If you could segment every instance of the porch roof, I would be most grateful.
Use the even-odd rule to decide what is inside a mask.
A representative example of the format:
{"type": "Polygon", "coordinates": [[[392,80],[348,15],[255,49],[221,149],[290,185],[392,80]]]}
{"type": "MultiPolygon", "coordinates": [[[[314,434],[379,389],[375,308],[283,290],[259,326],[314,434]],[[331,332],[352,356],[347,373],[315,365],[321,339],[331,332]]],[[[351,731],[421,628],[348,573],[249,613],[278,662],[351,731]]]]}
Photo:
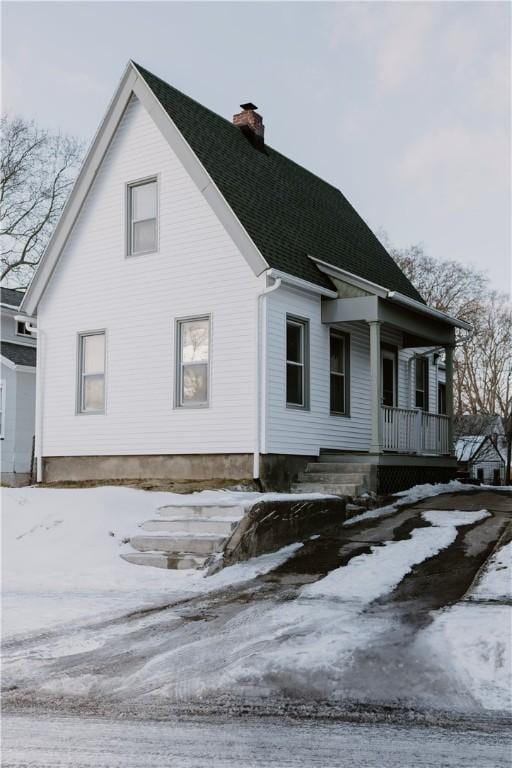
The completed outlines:
{"type": "Polygon", "coordinates": [[[411,347],[428,346],[434,344],[445,345],[454,343],[454,328],[471,330],[471,326],[466,322],[423,304],[396,291],[390,290],[326,263],[313,259],[319,268],[326,272],[337,285],[341,297],[334,299],[324,299],[322,303],[322,322],[327,323],[364,321],[369,322],[378,321],[392,326],[404,332],[404,346],[411,347]]]}

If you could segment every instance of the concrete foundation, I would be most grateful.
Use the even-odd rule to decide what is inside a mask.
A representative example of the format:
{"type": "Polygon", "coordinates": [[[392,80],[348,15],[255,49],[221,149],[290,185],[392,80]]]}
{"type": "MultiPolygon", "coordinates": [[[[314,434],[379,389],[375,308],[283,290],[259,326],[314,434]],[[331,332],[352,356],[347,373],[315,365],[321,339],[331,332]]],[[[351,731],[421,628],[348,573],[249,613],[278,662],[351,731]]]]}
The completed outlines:
{"type": "Polygon", "coordinates": [[[29,472],[23,473],[15,473],[1,472],[1,484],[5,486],[12,487],[20,487],[30,485],[32,481],[31,475],[29,472]]]}
{"type": "MultiPolygon", "coordinates": [[[[253,454],[214,454],[95,456],[47,457],[43,458],[43,479],[45,483],[112,481],[120,482],[162,480],[177,482],[188,481],[229,480],[227,481],[251,482],[253,477],[253,454]]],[[[310,461],[316,457],[300,456],[276,455],[269,454],[260,456],[260,479],[262,487],[266,490],[276,490],[289,491],[291,484],[310,461]]]]}

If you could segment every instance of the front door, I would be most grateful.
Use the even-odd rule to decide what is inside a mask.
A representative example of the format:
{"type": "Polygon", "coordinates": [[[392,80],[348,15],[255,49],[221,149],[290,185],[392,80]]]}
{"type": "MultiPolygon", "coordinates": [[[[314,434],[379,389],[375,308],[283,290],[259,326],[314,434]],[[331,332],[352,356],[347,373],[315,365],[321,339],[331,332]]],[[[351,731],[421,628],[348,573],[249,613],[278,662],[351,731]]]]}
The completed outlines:
{"type": "Polygon", "coordinates": [[[392,407],[396,406],[396,352],[386,349],[381,349],[381,371],[382,405],[392,407]]]}

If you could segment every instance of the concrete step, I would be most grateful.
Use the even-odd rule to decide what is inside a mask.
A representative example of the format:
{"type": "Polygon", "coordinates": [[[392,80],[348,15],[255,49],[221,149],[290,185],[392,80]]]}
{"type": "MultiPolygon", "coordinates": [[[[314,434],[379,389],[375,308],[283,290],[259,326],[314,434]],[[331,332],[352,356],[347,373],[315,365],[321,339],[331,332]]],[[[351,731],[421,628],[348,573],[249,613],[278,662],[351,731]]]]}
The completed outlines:
{"type": "Polygon", "coordinates": [[[330,473],[338,473],[342,474],[349,473],[357,473],[362,472],[366,474],[370,472],[372,464],[366,463],[353,463],[345,462],[341,463],[335,462],[328,462],[321,460],[323,461],[312,463],[307,463],[306,472],[319,473],[325,472],[330,473]]]}
{"type": "Polygon", "coordinates": [[[212,504],[210,505],[202,504],[196,505],[169,505],[161,507],[156,511],[158,515],[164,517],[185,519],[183,518],[208,517],[220,517],[226,519],[240,520],[244,515],[245,511],[243,507],[239,505],[228,505],[212,504]]]}
{"type": "Polygon", "coordinates": [[[197,569],[202,568],[205,564],[207,557],[194,555],[189,553],[181,554],[167,554],[160,552],[135,552],[121,554],[121,557],[128,562],[134,564],[169,569],[197,569]]]}
{"type": "Polygon", "coordinates": [[[312,473],[314,472],[299,473],[298,481],[302,483],[341,483],[364,484],[366,477],[364,473],[312,473]]]}
{"type": "Polygon", "coordinates": [[[213,534],[206,534],[198,536],[184,534],[164,535],[148,535],[138,535],[131,538],[130,543],[133,548],[141,552],[150,551],[178,554],[187,553],[195,555],[208,555],[214,552],[219,551],[226,537],[213,534]]]}
{"type": "Polygon", "coordinates": [[[309,482],[307,483],[297,483],[292,485],[292,492],[297,493],[305,493],[312,492],[329,494],[343,496],[349,496],[353,497],[358,496],[361,492],[361,486],[356,484],[344,483],[319,483],[309,482]]]}
{"type": "Polygon", "coordinates": [[[205,517],[205,518],[178,517],[174,518],[164,518],[148,520],[140,526],[143,531],[154,532],[182,533],[183,532],[202,535],[205,534],[215,534],[225,536],[229,536],[234,528],[237,524],[237,520],[205,517]]]}
{"type": "Polygon", "coordinates": [[[364,454],[351,454],[323,453],[321,452],[319,456],[319,461],[329,463],[364,463],[368,464],[368,456],[364,454]]]}

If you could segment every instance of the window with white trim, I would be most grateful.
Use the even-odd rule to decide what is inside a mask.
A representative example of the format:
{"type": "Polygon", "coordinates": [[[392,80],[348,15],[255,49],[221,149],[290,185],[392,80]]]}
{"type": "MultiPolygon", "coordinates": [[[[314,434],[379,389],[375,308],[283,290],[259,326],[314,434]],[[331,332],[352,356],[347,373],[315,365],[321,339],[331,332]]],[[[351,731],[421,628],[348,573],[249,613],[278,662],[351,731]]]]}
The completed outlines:
{"type": "Polygon", "coordinates": [[[209,316],[177,320],[177,394],[176,403],[178,407],[204,407],[208,405],[209,397],[210,338],[210,320],[209,316]]]}
{"type": "Polygon", "coordinates": [[[78,334],[78,380],[77,409],[79,413],[104,413],[105,407],[105,331],[78,334]]]}
{"type": "Polygon", "coordinates": [[[4,438],[5,413],[5,381],[0,379],[0,438],[4,438]]]}
{"type": "Polygon", "coordinates": [[[335,329],[330,329],[330,410],[333,415],[349,415],[349,336],[335,329]]]}
{"type": "Polygon", "coordinates": [[[308,322],[298,318],[287,316],[286,331],[286,403],[288,407],[308,408],[308,335],[308,322]]]}
{"type": "Polygon", "coordinates": [[[129,184],[127,190],[127,221],[128,230],[127,235],[128,255],[140,255],[155,252],[158,246],[158,221],[157,178],[152,178],[139,182],[129,184]]]}

